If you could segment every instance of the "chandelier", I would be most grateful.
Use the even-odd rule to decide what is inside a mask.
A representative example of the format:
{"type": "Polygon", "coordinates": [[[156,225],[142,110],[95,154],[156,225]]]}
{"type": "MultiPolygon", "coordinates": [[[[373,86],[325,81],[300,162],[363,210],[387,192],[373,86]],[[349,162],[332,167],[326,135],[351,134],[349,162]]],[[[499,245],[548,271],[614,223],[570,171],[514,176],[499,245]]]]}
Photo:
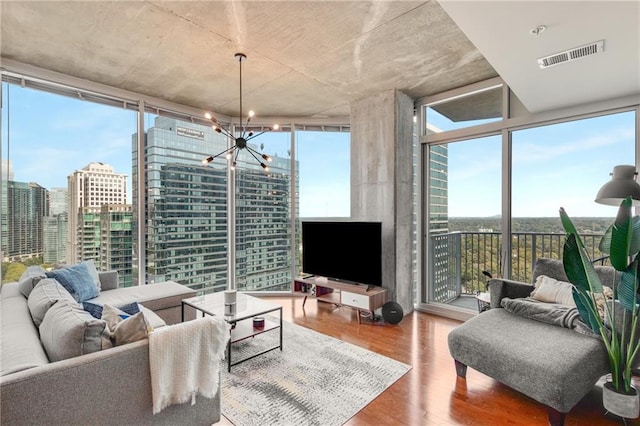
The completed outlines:
{"type": "Polygon", "coordinates": [[[241,125],[240,135],[237,137],[229,130],[221,126],[219,122],[209,113],[205,113],[205,118],[211,120],[213,130],[226,136],[234,140],[234,145],[213,156],[208,157],[201,162],[205,165],[211,163],[214,159],[223,155],[228,159],[232,159],[231,170],[235,169],[238,156],[241,150],[245,149],[249,152],[265,171],[269,170],[268,166],[262,161],[271,162],[272,160],[270,156],[261,153],[249,146],[248,142],[266,132],[279,129],[279,125],[275,124],[258,133],[247,130],[252,117],[256,114],[250,110],[247,115],[246,121],[242,123],[243,115],[242,82],[242,61],[247,59],[246,55],[242,53],[237,53],[233,56],[239,61],[239,82],[240,104],[240,112],[239,116],[241,125]]]}

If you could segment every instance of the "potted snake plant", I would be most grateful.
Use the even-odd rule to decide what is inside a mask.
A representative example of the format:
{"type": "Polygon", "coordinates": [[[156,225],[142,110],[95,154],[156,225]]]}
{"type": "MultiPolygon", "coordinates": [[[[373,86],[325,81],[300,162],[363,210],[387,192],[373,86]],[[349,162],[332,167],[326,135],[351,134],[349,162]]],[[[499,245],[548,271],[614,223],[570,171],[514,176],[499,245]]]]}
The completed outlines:
{"type": "Polygon", "coordinates": [[[600,297],[604,299],[603,286],[587,253],[580,237],[567,213],[561,207],[560,214],[562,224],[567,234],[564,246],[563,261],[565,272],[573,286],[573,297],[583,322],[595,333],[601,337],[607,351],[612,381],[605,383],[603,390],[603,404],[607,410],[624,418],[638,418],[640,399],[632,380],[632,370],[640,348],[638,316],[639,316],[638,293],[640,278],[640,216],[631,216],[632,200],[628,196],[621,204],[614,222],[605,233],[600,243],[600,251],[609,256],[611,264],[620,274],[620,280],[613,290],[613,301],[604,303],[604,318],[599,315],[596,299],[600,297]]]}

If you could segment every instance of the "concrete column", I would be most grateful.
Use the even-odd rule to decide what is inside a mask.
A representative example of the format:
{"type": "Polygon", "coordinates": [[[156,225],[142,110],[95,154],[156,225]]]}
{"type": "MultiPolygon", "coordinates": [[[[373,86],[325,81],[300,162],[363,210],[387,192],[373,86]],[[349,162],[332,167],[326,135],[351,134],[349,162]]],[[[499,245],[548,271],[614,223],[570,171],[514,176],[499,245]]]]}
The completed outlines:
{"type": "Polygon", "coordinates": [[[413,222],[413,151],[412,147],[413,117],[413,99],[396,90],[389,90],[355,102],[351,103],[351,217],[355,220],[382,221],[382,239],[383,257],[382,261],[383,285],[389,291],[387,300],[396,301],[401,305],[405,314],[413,311],[412,247],[413,222]]]}

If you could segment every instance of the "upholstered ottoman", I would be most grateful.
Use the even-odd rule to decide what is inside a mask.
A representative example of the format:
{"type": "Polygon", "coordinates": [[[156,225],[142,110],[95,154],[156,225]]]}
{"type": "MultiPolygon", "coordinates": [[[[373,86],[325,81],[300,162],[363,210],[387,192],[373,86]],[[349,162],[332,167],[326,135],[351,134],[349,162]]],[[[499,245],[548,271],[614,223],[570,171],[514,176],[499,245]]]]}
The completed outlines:
{"type": "Polygon", "coordinates": [[[593,337],[587,336],[570,329],[533,320],[515,315],[498,307],[482,313],[464,323],[450,332],[448,338],[449,350],[455,361],[457,375],[465,378],[467,365],[548,406],[550,424],[563,425],[565,414],[585,396],[602,376],[608,373],[608,362],[606,352],[601,341],[593,337]]]}

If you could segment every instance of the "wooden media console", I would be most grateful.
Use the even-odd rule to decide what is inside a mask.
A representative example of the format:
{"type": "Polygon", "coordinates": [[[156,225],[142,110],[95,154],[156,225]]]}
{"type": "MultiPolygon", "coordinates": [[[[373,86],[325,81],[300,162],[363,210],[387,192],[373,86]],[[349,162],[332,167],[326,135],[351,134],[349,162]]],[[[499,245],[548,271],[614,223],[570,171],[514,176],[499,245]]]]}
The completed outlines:
{"type": "Polygon", "coordinates": [[[305,297],[303,303],[303,307],[309,296],[314,297],[320,301],[335,304],[339,306],[346,306],[351,307],[357,310],[358,318],[358,322],[361,323],[361,311],[369,311],[373,317],[374,310],[382,307],[386,301],[387,289],[377,286],[370,286],[363,284],[349,284],[325,279],[311,278],[296,278],[294,281],[294,291],[304,293],[305,297]]]}

